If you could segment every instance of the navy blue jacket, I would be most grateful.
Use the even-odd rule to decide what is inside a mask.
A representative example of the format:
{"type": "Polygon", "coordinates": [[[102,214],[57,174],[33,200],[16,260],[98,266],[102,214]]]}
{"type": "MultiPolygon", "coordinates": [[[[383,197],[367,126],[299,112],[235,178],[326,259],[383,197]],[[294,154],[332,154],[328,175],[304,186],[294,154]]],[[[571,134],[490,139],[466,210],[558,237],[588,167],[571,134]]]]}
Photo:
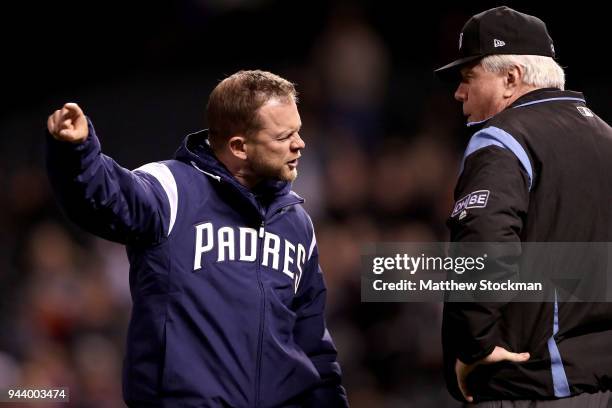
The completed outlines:
{"type": "Polygon", "coordinates": [[[348,406],[335,348],[324,320],[325,290],[312,222],[301,205],[303,199],[290,190],[290,183],[277,181],[264,182],[252,191],[241,185],[215,157],[208,145],[206,130],[186,137],[174,160],[147,164],[133,171],[126,170],[102,152],[93,127],[89,121],[89,137],[81,144],[60,143],[48,135],[47,164],[52,185],[67,215],[80,226],[97,235],[126,245],[130,264],[130,283],[133,305],[124,364],[124,399],[129,406],[190,407],[261,407],[294,406],[332,407],[348,406]]]}

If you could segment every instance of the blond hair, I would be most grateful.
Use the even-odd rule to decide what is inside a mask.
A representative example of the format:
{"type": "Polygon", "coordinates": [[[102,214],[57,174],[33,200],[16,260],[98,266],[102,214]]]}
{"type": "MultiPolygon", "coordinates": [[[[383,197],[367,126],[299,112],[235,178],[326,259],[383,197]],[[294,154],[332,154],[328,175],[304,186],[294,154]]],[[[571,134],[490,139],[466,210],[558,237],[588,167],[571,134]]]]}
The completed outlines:
{"type": "Polygon", "coordinates": [[[293,101],[297,103],[297,93],[294,84],[277,75],[266,71],[255,70],[240,71],[222,80],[211,92],[207,106],[207,117],[209,129],[209,141],[214,150],[220,146],[222,142],[237,134],[249,135],[258,131],[261,127],[258,116],[258,109],[270,100],[275,98],[285,102],[293,101]]]}

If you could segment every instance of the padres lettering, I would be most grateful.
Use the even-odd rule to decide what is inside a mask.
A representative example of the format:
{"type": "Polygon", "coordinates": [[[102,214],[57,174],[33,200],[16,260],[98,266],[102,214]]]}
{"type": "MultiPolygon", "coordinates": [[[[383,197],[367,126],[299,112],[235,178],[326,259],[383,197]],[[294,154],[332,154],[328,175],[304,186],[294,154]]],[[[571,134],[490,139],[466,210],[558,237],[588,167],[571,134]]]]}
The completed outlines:
{"type": "Polygon", "coordinates": [[[195,247],[194,271],[201,269],[203,254],[217,250],[217,262],[233,261],[252,262],[257,260],[257,239],[263,239],[263,247],[261,265],[278,270],[282,264],[282,272],[296,281],[296,288],[301,276],[306,257],[306,250],[302,244],[296,245],[285,239],[281,239],[278,235],[266,231],[262,236],[258,237],[258,231],[252,228],[242,227],[237,228],[225,226],[215,230],[211,222],[195,225],[196,232],[195,247]],[[236,251],[236,237],[238,244],[238,251],[236,251]]]}

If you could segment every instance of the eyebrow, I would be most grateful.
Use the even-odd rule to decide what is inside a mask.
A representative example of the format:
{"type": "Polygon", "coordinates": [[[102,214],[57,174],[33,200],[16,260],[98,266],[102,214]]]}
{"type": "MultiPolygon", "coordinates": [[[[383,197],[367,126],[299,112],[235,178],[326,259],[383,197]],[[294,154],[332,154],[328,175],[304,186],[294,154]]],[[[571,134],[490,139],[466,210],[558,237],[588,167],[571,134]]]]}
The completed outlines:
{"type": "Polygon", "coordinates": [[[467,69],[463,70],[460,71],[460,75],[461,79],[464,79],[469,78],[474,76],[472,67],[467,69]]]}
{"type": "Polygon", "coordinates": [[[292,128],[280,133],[277,137],[281,138],[282,137],[286,136],[295,132],[299,132],[301,130],[302,126],[301,122],[300,125],[296,128],[292,128]]]}

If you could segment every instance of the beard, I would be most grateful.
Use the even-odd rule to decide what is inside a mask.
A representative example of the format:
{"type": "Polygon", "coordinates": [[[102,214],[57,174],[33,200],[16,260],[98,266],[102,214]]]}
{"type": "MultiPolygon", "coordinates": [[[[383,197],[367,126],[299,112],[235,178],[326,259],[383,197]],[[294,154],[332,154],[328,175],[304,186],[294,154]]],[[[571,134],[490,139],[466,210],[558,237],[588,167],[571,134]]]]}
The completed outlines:
{"type": "Polygon", "coordinates": [[[251,170],[256,177],[263,179],[269,179],[290,182],[294,181],[297,177],[297,168],[290,169],[288,165],[284,162],[278,163],[266,160],[260,156],[256,156],[251,162],[251,170]]]}

